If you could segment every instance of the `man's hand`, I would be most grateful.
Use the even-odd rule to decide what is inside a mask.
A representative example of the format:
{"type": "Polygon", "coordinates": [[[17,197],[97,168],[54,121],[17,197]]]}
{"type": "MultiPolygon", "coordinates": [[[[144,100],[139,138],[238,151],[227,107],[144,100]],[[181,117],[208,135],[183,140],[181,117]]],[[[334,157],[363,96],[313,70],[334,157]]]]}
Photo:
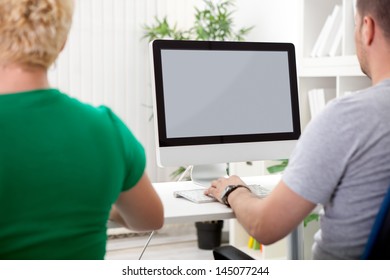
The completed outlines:
{"type": "Polygon", "coordinates": [[[218,201],[222,203],[221,198],[221,196],[227,185],[246,185],[240,178],[240,177],[234,175],[227,178],[220,178],[211,182],[211,186],[205,191],[205,194],[208,195],[215,197],[218,201]]]}

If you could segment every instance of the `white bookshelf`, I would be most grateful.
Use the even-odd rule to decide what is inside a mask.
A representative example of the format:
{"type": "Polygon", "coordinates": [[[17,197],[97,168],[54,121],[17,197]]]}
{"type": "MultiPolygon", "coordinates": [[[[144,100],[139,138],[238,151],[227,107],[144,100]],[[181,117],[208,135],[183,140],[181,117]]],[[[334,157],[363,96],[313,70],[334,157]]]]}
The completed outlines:
{"type": "Polygon", "coordinates": [[[248,248],[248,244],[249,236],[241,225],[235,220],[229,220],[230,230],[230,234],[229,238],[230,240],[230,244],[234,246],[252,257],[256,259],[287,259],[288,253],[287,238],[284,238],[277,242],[271,245],[266,246],[262,245],[262,250],[256,250],[248,248]]]}
{"type": "MultiPolygon", "coordinates": [[[[300,53],[297,53],[298,61],[299,90],[300,94],[301,116],[301,123],[304,128],[311,118],[308,97],[308,92],[313,89],[318,88],[335,88],[337,97],[343,96],[346,92],[355,91],[370,86],[370,81],[362,72],[357,58],[355,53],[354,34],[354,0],[300,0],[300,6],[301,14],[299,27],[301,36],[300,53]],[[333,12],[336,5],[341,6],[342,24],[342,32],[339,50],[335,56],[328,55],[317,56],[313,56],[313,49],[327,19],[333,12]]],[[[330,39],[336,40],[336,32],[330,35],[330,39]]]]}

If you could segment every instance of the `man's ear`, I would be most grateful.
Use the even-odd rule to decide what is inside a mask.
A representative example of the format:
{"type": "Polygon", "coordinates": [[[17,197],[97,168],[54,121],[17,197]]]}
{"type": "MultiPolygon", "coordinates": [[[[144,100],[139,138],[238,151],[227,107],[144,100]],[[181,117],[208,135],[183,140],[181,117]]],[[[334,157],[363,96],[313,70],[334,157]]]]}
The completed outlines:
{"type": "Polygon", "coordinates": [[[365,16],[363,19],[363,28],[362,33],[363,37],[362,39],[364,44],[370,46],[374,40],[375,34],[375,21],[369,16],[365,16]]]}

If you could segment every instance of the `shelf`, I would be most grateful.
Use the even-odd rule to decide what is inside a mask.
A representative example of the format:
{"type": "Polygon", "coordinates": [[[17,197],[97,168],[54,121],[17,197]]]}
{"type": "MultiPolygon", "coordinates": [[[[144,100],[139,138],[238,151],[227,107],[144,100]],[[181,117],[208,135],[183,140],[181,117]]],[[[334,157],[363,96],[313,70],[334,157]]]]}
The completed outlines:
{"type": "Polygon", "coordinates": [[[304,57],[313,56],[313,57],[324,56],[324,54],[340,55],[347,56],[355,54],[354,35],[354,17],[355,9],[353,0],[300,0],[302,16],[300,21],[302,38],[302,53],[304,57]],[[338,22],[341,14],[341,24],[338,22]]]}
{"type": "Polygon", "coordinates": [[[365,76],[360,67],[357,57],[355,55],[351,56],[330,57],[310,58],[303,58],[300,67],[298,71],[300,77],[324,77],[347,76],[365,76]]]}

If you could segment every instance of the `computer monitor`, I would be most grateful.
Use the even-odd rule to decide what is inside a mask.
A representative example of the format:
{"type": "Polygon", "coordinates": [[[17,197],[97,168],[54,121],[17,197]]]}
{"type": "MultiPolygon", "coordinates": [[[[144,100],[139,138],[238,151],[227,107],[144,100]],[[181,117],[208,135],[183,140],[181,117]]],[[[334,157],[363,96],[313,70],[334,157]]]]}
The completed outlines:
{"type": "Polygon", "coordinates": [[[156,40],[150,43],[154,93],[154,115],[156,127],[157,153],[158,165],[163,166],[200,165],[218,163],[283,159],[288,158],[300,134],[300,124],[295,51],[294,45],[290,43],[194,41],[171,40],[156,40]]]}

